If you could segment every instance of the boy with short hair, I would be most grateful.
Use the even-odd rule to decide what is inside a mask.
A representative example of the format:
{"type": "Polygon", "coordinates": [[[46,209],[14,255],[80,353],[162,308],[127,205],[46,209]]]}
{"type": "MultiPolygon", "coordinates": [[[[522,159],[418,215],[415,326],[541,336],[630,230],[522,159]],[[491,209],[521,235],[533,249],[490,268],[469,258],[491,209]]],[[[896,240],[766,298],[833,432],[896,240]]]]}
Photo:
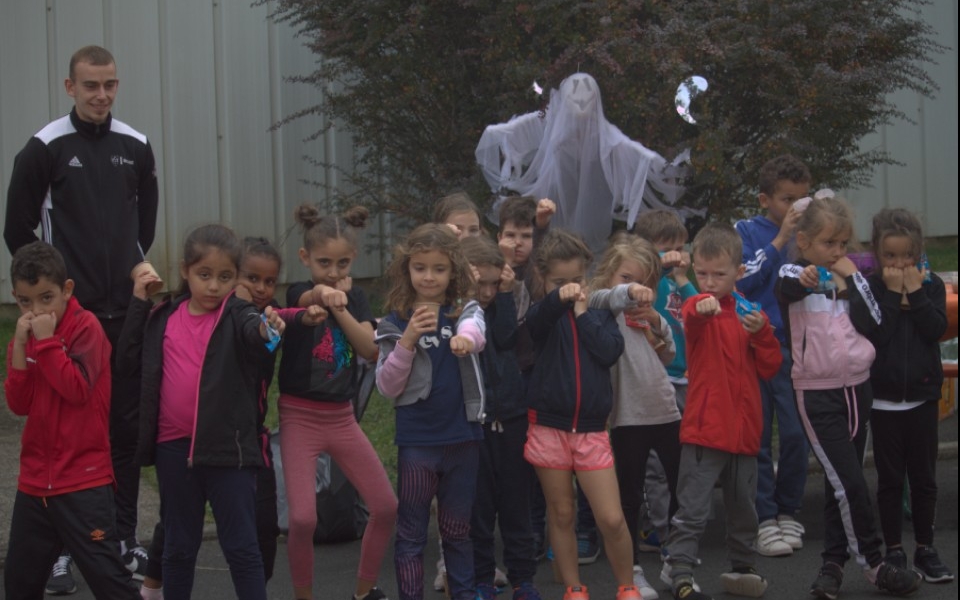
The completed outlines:
{"type": "Polygon", "coordinates": [[[693,569],[697,561],[699,541],[708,519],[714,486],[719,481],[723,490],[728,546],[732,569],[720,576],[726,593],[759,598],[768,584],[755,570],[756,555],[753,545],[758,525],[755,507],[755,478],[762,426],[762,415],[757,377],[768,379],[776,373],[781,363],[779,344],[764,313],[752,310],[740,318],[734,293],[737,279],[743,274],[741,241],[732,226],[714,223],[706,226],[695,238],[693,244],[693,267],[701,292],[684,303],[682,312],[690,366],[687,405],[681,424],[681,456],[677,496],[679,507],[667,543],[668,555],[661,578],[672,585],[674,596],[686,600],[710,600],[710,596],[699,591],[693,580],[693,569]]]}
{"type": "Polygon", "coordinates": [[[483,309],[487,342],[480,356],[487,399],[483,441],[480,448],[478,478],[471,522],[477,599],[493,600],[498,592],[495,582],[495,536],[494,525],[498,523],[503,545],[503,560],[513,592],[513,600],[541,600],[533,581],[536,571],[536,551],[531,520],[531,483],[534,478],[533,469],[523,456],[528,424],[526,394],[514,349],[519,329],[514,297],[514,273],[493,241],[485,236],[461,240],[461,249],[477,276],[475,297],[483,309]]]}
{"type": "Polygon", "coordinates": [[[784,248],[793,236],[798,214],[791,208],[795,201],[808,195],[812,177],[806,165],[794,156],[783,155],[770,160],[761,168],[759,182],[759,202],[766,214],[738,222],[735,227],[743,242],[743,260],[747,270],[737,286],[748,300],[759,303],[769,319],[781,347],[782,365],[774,378],[760,383],[763,412],[763,434],[759,456],[756,505],[760,526],[756,546],[759,553],[765,556],[787,556],[803,546],[804,528],[795,518],[801,507],[806,479],[808,459],[808,444],[797,410],[791,375],[792,362],[779,305],[774,294],[774,288],[780,268],[786,261],[784,248]],[[778,422],[779,458],[775,473],[772,456],[772,434],[774,414],[778,422]]]}
{"type": "Polygon", "coordinates": [[[8,598],[42,597],[50,566],[62,548],[68,549],[96,598],[140,598],[121,559],[113,493],[114,478],[108,433],[110,404],[110,345],[95,315],[83,309],[73,296],[74,282],[66,277],[66,266],[58,250],[39,240],[21,247],[14,255],[11,269],[14,297],[21,312],[8,353],[8,377],[5,383],[6,401],[12,413],[27,417],[21,444],[20,469],[4,575],[4,583],[8,598]]]}

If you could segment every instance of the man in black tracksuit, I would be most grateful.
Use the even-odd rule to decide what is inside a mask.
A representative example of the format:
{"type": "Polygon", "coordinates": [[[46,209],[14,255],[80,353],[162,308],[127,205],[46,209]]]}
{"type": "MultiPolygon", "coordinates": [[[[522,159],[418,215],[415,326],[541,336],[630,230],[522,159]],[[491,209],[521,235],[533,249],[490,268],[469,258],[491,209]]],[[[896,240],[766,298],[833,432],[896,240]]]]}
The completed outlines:
{"type": "MultiPolygon", "coordinates": [[[[78,49],[71,59],[69,77],[64,84],[75,105],[70,114],[51,122],[34,135],[15,159],[7,199],[4,239],[11,253],[38,238],[34,231],[40,224],[42,240],[55,246],[63,255],[69,276],[76,282],[75,295],[83,306],[96,315],[115,349],[132,292],[131,269],[142,260],[154,239],[158,200],[158,189],[154,156],[145,135],[112,117],[110,111],[118,86],[115,62],[109,51],[93,45],[78,49]]],[[[140,469],[134,458],[137,442],[139,381],[112,378],[110,437],[116,482],[117,526],[127,567],[141,580],[147,556],[136,541],[137,503],[140,469]]],[[[72,593],[68,586],[59,593],[72,593]]]]}

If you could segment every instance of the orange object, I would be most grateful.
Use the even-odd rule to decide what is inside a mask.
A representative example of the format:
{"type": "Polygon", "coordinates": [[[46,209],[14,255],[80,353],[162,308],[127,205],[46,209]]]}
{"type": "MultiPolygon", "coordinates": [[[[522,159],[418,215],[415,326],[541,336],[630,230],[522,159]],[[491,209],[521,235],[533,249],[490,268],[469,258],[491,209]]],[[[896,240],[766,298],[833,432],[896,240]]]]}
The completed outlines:
{"type": "Polygon", "coordinates": [[[948,291],[946,295],[946,311],[948,323],[947,329],[941,341],[949,340],[958,337],[958,295],[955,289],[954,291],[948,291]]]}

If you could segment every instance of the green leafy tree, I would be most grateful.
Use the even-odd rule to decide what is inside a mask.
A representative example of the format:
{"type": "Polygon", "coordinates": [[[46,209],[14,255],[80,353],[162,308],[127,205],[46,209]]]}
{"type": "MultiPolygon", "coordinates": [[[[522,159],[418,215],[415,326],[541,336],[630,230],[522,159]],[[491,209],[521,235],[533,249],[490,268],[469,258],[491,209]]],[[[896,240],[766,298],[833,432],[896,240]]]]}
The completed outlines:
{"type": "Polygon", "coordinates": [[[359,202],[419,220],[428,218],[434,199],[456,188],[466,189],[483,201],[489,193],[475,165],[474,150],[485,125],[544,108],[547,98],[531,91],[534,80],[548,90],[577,70],[592,74],[601,86],[606,117],[631,137],[669,158],[690,147],[694,169],[684,204],[709,208],[711,215],[732,216],[755,204],[753,194],[760,165],[775,155],[791,151],[809,164],[815,180],[840,188],[866,183],[874,166],[892,161],[883,151],[862,151],[858,141],[882,124],[904,117],[888,99],[891,92],[906,89],[930,96],[937,88],[922,66],[941,50],[919,15],[922,0],[548,0],[275,0],[273,18],[292,22],[318,57],[316,71],[296,79],[323,90],[324,101],[286,119],[319,112],[347,126],[361,151],[354,170],[346,174],[352,191],[337,198],[342,204],[359,202]],[[674,98],[678,84],[691,75],[705,76],[711,87],[693,104],[696,126],[677,117],[674,98]]]}

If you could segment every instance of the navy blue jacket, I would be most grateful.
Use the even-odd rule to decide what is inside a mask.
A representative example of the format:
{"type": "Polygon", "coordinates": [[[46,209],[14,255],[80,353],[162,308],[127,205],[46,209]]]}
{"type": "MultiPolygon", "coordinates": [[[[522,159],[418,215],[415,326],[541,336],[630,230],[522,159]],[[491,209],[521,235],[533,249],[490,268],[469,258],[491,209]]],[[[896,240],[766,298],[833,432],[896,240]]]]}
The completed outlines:
{"type": "Polygon", "coordinates": [[[513,292],[498,292],[489,306],[484,309],[486,345],[480,356],[486,391],[486,423],[509,421],[524,416],[528,410],[524,385],[515,349],[517,342],[519,331],[516,307],[513,292]]]}
{"type": "Polygon", "coordinates": [[[554,290],[541,301],[530,306],[525,321],[538,353],[528,391],[529,408],[529,422],[572,432],[597,432],[605,430],[613,402],[610,369],[618,360],[624,349],[624,342],[615,318],[609,310],[589,309],[579,317],[575,316],[572,304],[559,301],[559,290],[554,290]]]}

